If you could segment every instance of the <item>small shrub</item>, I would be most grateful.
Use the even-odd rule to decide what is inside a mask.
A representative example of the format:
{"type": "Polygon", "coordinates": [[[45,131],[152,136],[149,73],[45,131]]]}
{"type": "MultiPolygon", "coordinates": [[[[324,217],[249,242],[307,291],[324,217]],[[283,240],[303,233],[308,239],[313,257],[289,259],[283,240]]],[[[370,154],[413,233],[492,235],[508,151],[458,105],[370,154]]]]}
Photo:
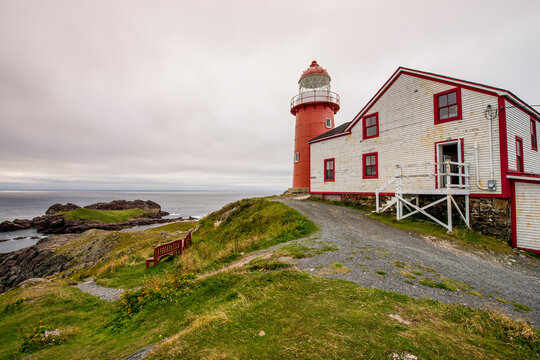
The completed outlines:
{"type": "Polygon", "coordinates": [[[419,280],[419,283],[424,286],[435,288],[439,288],[453,292],[457,290],[453,287],[449,285],[442,282],[440,282],[427,278],[419,280]]]}
{"type": "Polygon", "coordinates": [[[515,301],[512,301],[512,305],[513,305],[515,311],[524,312],[532,311],[531,310],[531,308],[523,304],[521,304],[515,301]]]}
{"type": "Polygon", "coordinates": [[[59,344],[63,341],[63,338],[58,336],[46,336],[46,332],[55,329],[51,323],[44,322],[40,320],[39,323],[35,324],[29,331],[21,329],[19,330],[23,341],[21,345],[18,350],[19,353],[30,353],[48,346],[59,344]]]}
{"type": "Polygon", "coordinates": [[[398,271],[399,274],[409,279],[415,279],[416,277],[416,276],[409,272],[404,270],[400,271],[398,271]]]}
{"type": "Polygon", "coordinates": [[[376,273],[382,276],[386,275],[386,272],[382,270],[377,270],[376,273]]]}
{"type": "Polygon", "coordinates": [[[26,297],[24,297],[17,299],[15,302],[7,304],[4,308],[3,311],[3,313],[11,313],[15,311],[21,307],[19,306],[30,299],[26,297]]]}
{"type": "Polygon", "coordinates": [[[141,289],[125,291],[120,298],[120,305],[124,314],[130,317],[139,311],[145,305],[151,302],[159,300],[167,300],[171,299],[174,292],[183,287],[186,283],[195,278],[193,274],[189,273],[178,276],[178,274],[168,274],[163,281],[163,279],[150,280],[148,284],[141,289]]]}
{"type": "Polygon", "coordinates": [[[293,265],[292,264],[288,262],[278,261],[274,261],[276,260],[272,261],[265,261],[257,262],[252,264],[250,263],[248,267],[249,270],[254,271],[273,271],[291,267],[293,265]]]}

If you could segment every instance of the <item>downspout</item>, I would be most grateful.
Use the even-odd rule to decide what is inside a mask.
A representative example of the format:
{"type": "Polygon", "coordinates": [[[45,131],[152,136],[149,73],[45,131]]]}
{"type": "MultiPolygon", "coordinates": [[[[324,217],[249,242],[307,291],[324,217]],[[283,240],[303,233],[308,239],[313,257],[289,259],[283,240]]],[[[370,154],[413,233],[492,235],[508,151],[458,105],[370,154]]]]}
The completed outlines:
{"type": "Polygon", "coordinates": [[[489,144],[490,164],[490,180],[494,179],[493,158],[492,134],[492,121],[497,115],[497,111],[493,117],[493,115],[491,109],[491,105],[488,105],[488,107],[486,111],[486,118],[488,118],[489,124],[489,144]]]}
{"type": "MultiPolygon", "coordinates": [[[[497,109],[494,114],[490,103],[485,110],[485,116],[488,121],[489,141],[489,146],[490,168],[490,180],[494,180],[494,174],[493,153],[492,127],[492,120],[496,118],[498,114],[497,109]]],[[[476,169],[477,187],[482,190],[493,190],[488,187],[484,187],[480,185],[479,176],[479,171],[478,148],[478,144],[476,141],[474,146],[475,150],[476,164],[476,169]]]]}
{"type": "Polygon", "coordinates": [[[482,190],[490,190],[486,187],[482,187],[480,184],[479,177],[479,169],[478,150],[478,144],[479,143],[475,142],[474,147],[475,151],[476,165],[476,183],[478,188],[482,190]]]}

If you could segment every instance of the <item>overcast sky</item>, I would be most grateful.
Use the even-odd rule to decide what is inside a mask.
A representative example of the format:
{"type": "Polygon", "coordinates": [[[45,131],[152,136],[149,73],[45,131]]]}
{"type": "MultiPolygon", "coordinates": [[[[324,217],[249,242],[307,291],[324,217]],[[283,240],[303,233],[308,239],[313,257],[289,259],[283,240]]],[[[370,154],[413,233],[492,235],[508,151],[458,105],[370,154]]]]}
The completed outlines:
{"type": "Polygon", "coordinates": [[[294,118],[289,111],[289,99],[297,93],[297,80],[314,58],[332,75],[332,90],[341,95],[342,106],[335,123],[349,122],[400,65],[508,89],[531,105],[540,104],[540,1],[292,1],[259,1],[63,0],[0,0],[0,189],[127,189],[132,190],[217,189],[286,189],[292,182],[294,118]]]}

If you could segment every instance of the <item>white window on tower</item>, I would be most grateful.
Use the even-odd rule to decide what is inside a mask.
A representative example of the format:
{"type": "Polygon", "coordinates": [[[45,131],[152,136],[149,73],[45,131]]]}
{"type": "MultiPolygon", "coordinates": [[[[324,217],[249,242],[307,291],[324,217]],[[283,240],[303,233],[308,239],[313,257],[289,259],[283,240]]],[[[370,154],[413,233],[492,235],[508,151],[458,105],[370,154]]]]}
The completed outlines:
{"type": "Polygon", "coordinates": [[[298,162],[299,162],[299,152],[296,152],[295,154],[295,158],[294,159],[295,163],[298,162]]]}
{"type": "Polygon", "coordinates": [[[331,128],[332,126],[331,120],[330,118],[326,118],[326,128],[331,128]]]}

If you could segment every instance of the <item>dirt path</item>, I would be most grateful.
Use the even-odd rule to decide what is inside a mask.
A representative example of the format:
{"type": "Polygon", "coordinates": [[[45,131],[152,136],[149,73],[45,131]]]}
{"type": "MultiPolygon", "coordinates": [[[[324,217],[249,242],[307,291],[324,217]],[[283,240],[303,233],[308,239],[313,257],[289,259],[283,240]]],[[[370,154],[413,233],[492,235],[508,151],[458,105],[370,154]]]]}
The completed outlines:
{"type": "Polygon", "coordinates": [[[335,206],[317,202],[288,199],[279,199],[277,200],[294,208],[315,222],[321,230],[317,239],[303,239],[292,242],[309,246],[333,246],[340,249],[312,257],[296,260],[298,268],[318,275],[352,281],[366,287],[382,289],[402,293],[416,298],[427,297],[447,303],[456,303],[474,307],[487,307],[502,308],[513,316],[525,318],[536,326],[540,326],[540,269],[536,263],[527,263],[518,256],[501,261],[494,257],[483,257],[451,247],[447,242],[427,239],[414,233],[394,228],[367,217],[365,213],[343,207],[335,206]],[[456,291],[423,285],[419,282],[442,283],[444,278],[452,285],[463,289],[456,291]]]}
{"type": "Polygon", "coordinates": [[[73,286],[79,289],[83,292],[100,298],[106,301],[116,301],[124,291],[123,289],[109,288],[101,286],[96,283],[93,278],[89,278],[83,283],[73,286]]]}

